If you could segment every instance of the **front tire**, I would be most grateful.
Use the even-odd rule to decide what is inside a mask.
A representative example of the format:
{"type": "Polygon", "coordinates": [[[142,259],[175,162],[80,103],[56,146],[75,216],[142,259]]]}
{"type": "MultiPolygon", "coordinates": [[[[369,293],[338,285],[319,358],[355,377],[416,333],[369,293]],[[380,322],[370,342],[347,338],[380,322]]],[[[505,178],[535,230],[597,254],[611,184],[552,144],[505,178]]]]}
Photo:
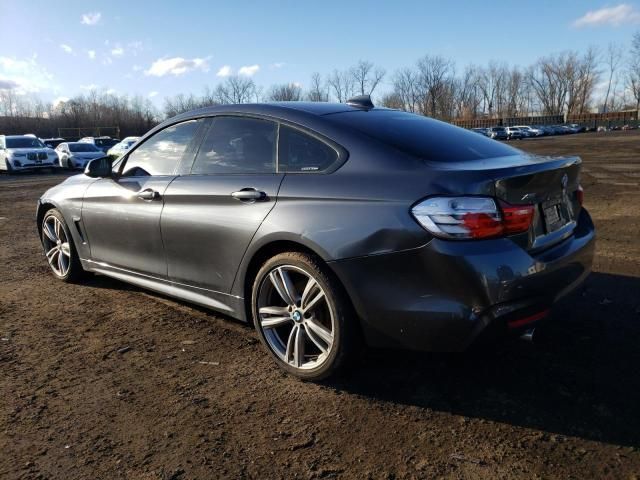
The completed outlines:
{"type": "Polygon", "coordinates": [[[47,211],[44,216],[41,227],[41,236],[46,258],[53,274],[58,279],[67,282],[73,282],[82,278],[85,274],[80,261],[68,227],[62,215],[56,208],[47,211]]]}
{"type": "Polygon", "coordinates": [[[320,259],[308,254],[296,252],[286,252],[271,258],[261,267],[255,279],[252,291],[252,309],[254,324],[261,341],[281,369],[303,380],[318,381],[335,374],[343,368],[354,351],[357,335],[357,328],[350,304],[341,286],[320,259]]]}

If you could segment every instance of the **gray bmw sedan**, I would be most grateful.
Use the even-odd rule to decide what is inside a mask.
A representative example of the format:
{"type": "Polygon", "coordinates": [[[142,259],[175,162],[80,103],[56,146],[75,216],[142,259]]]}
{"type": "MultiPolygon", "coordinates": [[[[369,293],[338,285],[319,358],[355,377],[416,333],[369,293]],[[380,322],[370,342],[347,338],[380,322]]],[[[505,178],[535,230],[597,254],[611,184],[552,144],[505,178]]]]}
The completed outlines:
{"type": "Polygon", "coordinates": [[[89,272],[106,275],[219,311],[255,325],[264,346],[281,368],[303,379],[320,380],[341,369],[360,345],[439,351],[460,351],[491,332],[523,333],[548,316],[553,303],[582,282],[590,271],[594,250],[594,225],[583,205],[578,157],[555,158],[535,156],[477,134],[422,116],[373,106],[368,97],[358,97],[345,104],[291,102],[269,104],[216,106],[179,115],[154,128],[114,164],[108,157],[91,161],[85,171],[48,190],[37,203],[37,226],[52,274],[63,281],[78,281],[89,272]]]}

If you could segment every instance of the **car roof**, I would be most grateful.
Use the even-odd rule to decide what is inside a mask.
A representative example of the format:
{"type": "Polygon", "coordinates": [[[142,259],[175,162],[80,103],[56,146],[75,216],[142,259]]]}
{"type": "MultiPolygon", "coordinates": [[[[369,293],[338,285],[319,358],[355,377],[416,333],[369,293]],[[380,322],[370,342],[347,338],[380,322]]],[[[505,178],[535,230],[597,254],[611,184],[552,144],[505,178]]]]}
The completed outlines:
{"type": "Polygon", "coordinates": [[[269,115],[277,116],[284,115],[288,112],[297,111],[311,114],[319,116],[352,111],[362,110],[361,107],[340,103],[318,102],[269,102],[271,103],[249,104],[239,104],[221,105],[202,108],[181,114],[173,118],[184,118],[204,116],[222,113],[241,113],[269,115]]]}

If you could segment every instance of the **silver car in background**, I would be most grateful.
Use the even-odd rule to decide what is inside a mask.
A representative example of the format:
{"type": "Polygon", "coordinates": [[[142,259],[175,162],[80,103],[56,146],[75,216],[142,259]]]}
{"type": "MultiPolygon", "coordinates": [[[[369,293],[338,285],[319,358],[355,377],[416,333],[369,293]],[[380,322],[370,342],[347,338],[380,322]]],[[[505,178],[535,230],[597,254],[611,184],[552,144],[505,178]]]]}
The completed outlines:
{"type": "Polygon", "coordinates": [[[84,169],[89,161],[105,156],[104,152],[91,143],[75,142],[65,142],[60,144],[56,148],[56,152],[58,155],[58,162],[60,167],[71,169],[84,169]]]}

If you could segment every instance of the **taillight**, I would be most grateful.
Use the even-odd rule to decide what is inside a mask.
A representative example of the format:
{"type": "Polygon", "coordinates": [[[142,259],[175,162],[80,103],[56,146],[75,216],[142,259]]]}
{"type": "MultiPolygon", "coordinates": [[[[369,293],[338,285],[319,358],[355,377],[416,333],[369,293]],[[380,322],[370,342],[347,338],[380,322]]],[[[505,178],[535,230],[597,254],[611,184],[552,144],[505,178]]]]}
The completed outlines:
{"type": "Polygon", "coordinates": [[[449,239],[479,239],[495,237],[525,232],[529,229],[533,219],[535,209],[533,205],[513,205],[500,201],[499,207],[493,198],[485,197],[433,197],[425,200],[413,207],[412,214],[424,228],[436,236],[449,239]]]}
{"type": "Polygon", "coordinates": [[[584,198],[584,190],[582,186],[580,185],[579,184],[578,188],[575,193],[576,194],[576,198],[580,206],[583,206],[584,198]]]}
{"type": "Polygon", "coordinates": [[[526,232],[529,228],[533,220],[535,208],[533,205],[512,205],[501,201],[500,203],[503,216],[503,231],[505,235],[526,232]]]}

